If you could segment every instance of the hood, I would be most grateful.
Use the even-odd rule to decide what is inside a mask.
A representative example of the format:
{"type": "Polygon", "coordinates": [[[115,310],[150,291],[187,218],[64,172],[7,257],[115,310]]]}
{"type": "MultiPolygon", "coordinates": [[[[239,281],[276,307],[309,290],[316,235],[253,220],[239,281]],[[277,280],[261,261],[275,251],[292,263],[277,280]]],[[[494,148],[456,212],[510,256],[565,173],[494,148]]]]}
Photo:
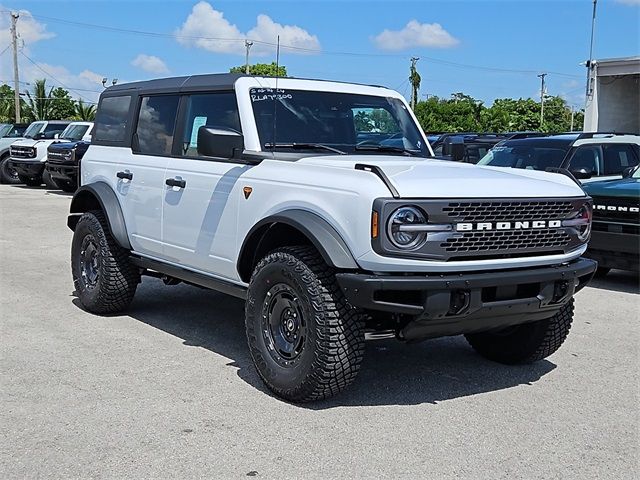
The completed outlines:
{"type": "Polygon", "coordinates": [[[51,140],[36,140],[28,138],[20,138],[22,139],[18,139],[11,144],[15,146],[28,147],[34,147],[44,142],[51,142],[51,140]]]}
{"type": "Polygon", "coordinates": [[[50,150],[70,150],[76,147],[80,147],[85,144],[89,144],[90,142],[84,140],[70,141],[65,141],[64,140],[51,144],[49,147],[50,150]]]}
{"type": "Polygon", "coordinates": [[[624,179],[594,182],[589,183],[584,185],[584,189],[587,194],[593,197],[597,197],[601,196],[612,197],[636,198],[640,197],[640,179],[634,178],[624,178],[624,179]]]}
{"type": "Polygon", "coordinates": [[[25,138],[21,137],[16,138],[12,138],[4,137],[5,138],[0,138],[0,150],[8,149],[10,145],[18,141],[26,140],[25,138]]]}
{"type": "Polygon", "coordinates": [[[343,155],[339,156],[317,156],[300,159],[299,163],[325,166],[331,168],[354,169],[356,164],[376,165],[382,169],[402,198],[533,198],[556,197],[574,197],[585,196],[584,191],[569,178],[561,174],[497,167],[488,167],[449,161],[391,156],[365,155],[343,155]]]}

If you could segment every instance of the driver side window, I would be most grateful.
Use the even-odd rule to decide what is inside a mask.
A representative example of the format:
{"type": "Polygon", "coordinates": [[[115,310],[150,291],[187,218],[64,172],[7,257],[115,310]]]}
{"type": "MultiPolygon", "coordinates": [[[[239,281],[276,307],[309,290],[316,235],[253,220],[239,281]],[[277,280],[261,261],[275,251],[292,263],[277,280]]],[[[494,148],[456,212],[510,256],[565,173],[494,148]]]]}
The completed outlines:
{"type": "Polygon", "coordinates": [[[582,170],[592,174],[592,176],[601,176],[603,171],[602,164],[602,151],[600,146],[594,145],[584,145],[577,148],[573,156],[570,161],[569,169],[573,171],[582,170]]]}

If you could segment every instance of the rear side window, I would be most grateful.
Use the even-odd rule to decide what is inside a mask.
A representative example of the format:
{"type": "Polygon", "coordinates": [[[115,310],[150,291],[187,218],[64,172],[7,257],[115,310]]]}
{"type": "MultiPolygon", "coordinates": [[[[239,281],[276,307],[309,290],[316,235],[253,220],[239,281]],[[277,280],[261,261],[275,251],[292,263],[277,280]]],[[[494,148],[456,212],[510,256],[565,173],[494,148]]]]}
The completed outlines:
{"type": "Polygon", "coordinates": [[[181,150],[182,155],[187,156],[198,156],[197,149],[197,143],[198,131],[201,126],[206,126],[236,130],[240,133],[241,129],[237,104],[236,97],[233,92],[218,93],[191,95],[187,98],[185,121],[181,150]]]}
{"type": "Polygon", "coordinates": [[[95,137],[95,141],[118,142],[124,142],[129,114],[129,109],[131,101],[131,96],[119,96],[117,97],[111,97],[103,98],[101,102],[96,116],[95,125],[96,126],[95,137]]]}
{"type": "Polygon", "coordinates": [[[638,164],[638,160],[633,150],[634,150],[633,145],[627,144],[603,144],[604,160],[604,164],[603,175],[616,175],[621,174],[626,168],[634,166],[638,164]]]}
{"type": "Polygon", "coordinates": [[[137,144],[136,153],[155,155],[170,155],[172,151],[173,139],[176,118],[179,100],[179,96],[175,95],[171,96],[161,96],[143,97],[140,108],[136,130],[137,140],[137,144]]]}

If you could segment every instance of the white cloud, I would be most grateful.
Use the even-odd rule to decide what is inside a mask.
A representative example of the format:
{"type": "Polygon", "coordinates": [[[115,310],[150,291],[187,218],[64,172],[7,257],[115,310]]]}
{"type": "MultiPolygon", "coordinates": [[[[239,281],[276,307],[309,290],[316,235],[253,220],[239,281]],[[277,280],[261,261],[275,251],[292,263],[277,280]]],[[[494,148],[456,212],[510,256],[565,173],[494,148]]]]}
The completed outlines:
{"type": "Polygon", "coordinates": [[[403,50],[416,47],[447,48],[459,44],[459,40],[454,37],[443,28],[440,24],[436,23],[429,24],[427,23],[422,24],[416,20],[410,20],[403,29],[396,31],[386,29],[382,32],[373,38],[374,43],[382,50],[390,50],[394,51],[403,50]]]}
{"type": "Polygon", "coordinates": [[[163,60],[156,56],[143,54],[139,54],[136,58],[131,61],[131,65],[138,67],[148,72],[160,74],[170,72],[167,66],[163,60]]]}
{"type": "Polygon", "coordinates": [[[619,3],[629,5],[640,5],[640,0],[615,0],[616,3],[619,3]]]}
{"type": "MultiPolygon", "coordinates": [[[[17,10],[19,17],[17,21],[17,25],[18,43],[21,48],[25,48],[39,41],[49,39],[54,37],[55,33],[48,31],[46,25],[35,20],[29,11],[25,10],[17,10]]],[[[0,16],[0,44],[1,48],[12,43],[10,30],[11,22],[11,17],[7,13],[0,16]]],[[[11,10],[0,4],[0,10],[7,11],[11,10]]]]}
{"type": "Polygon", "coordinates": [[[73,98],[81,98],[86,101],[96,102],[103,88],[101,81],[104,76],[89,70],[85,70],[77,74],[70,71],[65,67],[60,65],[55,65],[39,62],[35,65],[27,61],[23,62],[19,61],[21,81],[29,84],[21,84],[21,91],[31,90],[35,80],[45,78],[47,86],[47,90],[51,87],[61,87],[67,89],[73,98]]]}
{"type": "Polygon", "coordinates": [[[190,14],[182,25],[175,33],[177,41],[186,46],[195,46],[212,52],[221,53],[244,54],[245,50],[244,39],[256,41],[251,48],[251,55],[262,56],[273,54],[278,34],[282,48],[289,46],[304,50],[289,49],[289,53],[313,53],[306,50],[320,50],[320,44],[317,36],[311,34],[302,28],[294,25],[284,25],[274,22],[269,16],[262,14],[257,17],[256,25],[246,33],[242,33],[237,26],[229,22],[224,16],[223,12],[215,10],[208,2],[202,1],[194,6],[190,14]],[[265,42],[273,45],[267,45],[258,42],[265,42]]]}

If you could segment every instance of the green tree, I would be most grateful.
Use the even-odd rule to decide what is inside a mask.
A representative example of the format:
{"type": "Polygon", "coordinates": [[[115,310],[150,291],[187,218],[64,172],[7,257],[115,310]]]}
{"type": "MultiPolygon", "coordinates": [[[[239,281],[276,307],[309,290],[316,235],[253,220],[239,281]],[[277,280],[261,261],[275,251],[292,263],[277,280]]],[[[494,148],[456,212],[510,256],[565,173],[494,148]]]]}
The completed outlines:
{"type": "Polygon", "coordinates": [[[91,104],[85,104],[81,98],[75,105],[75,113],[74,118],[78,120],[87,121],[94,121],[96,113],[96,106],[91,104]]]}
{"type": "Polygon", "coordinates": [[[71,97],[68,91],[60,86],[51,91],[51,104],[50,119],[70,119],[74,118],[76,111],[76,102],[71,97]]]}
{"type": "Polygon", "coordinates": [[[25,112],[25,117],[31,121],[38,120],[46,120],[51,118],[52,108],[52,101],[51,94],[54,88],[50,88],[47,93],[46,80],[47,79],[35,80],[32,91],[26,91],[27,101],[27,107],[25,112]]]}
{"type": "MultiPolygon", "coordinates": [[[[249,66],[249,74],[259,76],[272,76],[287,77],[286,67],[281,65],[277,67],[275,62],[269,64],[259,63],[249,66]]],[[[230,73],[245,73],[245,65],[230,68],[230,73]]]]}
{"type": "Polygon", "coordinates": [[[418,102],[418,91],[420,87],[421,81],[421,77],[416,68],[415,63],[418,59],[412,59],[412,63],[410,69],[410,73],[409,80],[412,87],[412,100],[411,105],[415,108],[418,102]]]}
{"type": "MultiPolygon", "coordinates": [[[[2,84],[0,87],[0,123],[15,123],[15,104],[14,89],[7,84],[2,84]]],[[[29,118],[25,118],[26,104],[23,98],[20,98],[21,110],[22,117],[20,121],[25,122],[30,120],[29,118]]]]}

